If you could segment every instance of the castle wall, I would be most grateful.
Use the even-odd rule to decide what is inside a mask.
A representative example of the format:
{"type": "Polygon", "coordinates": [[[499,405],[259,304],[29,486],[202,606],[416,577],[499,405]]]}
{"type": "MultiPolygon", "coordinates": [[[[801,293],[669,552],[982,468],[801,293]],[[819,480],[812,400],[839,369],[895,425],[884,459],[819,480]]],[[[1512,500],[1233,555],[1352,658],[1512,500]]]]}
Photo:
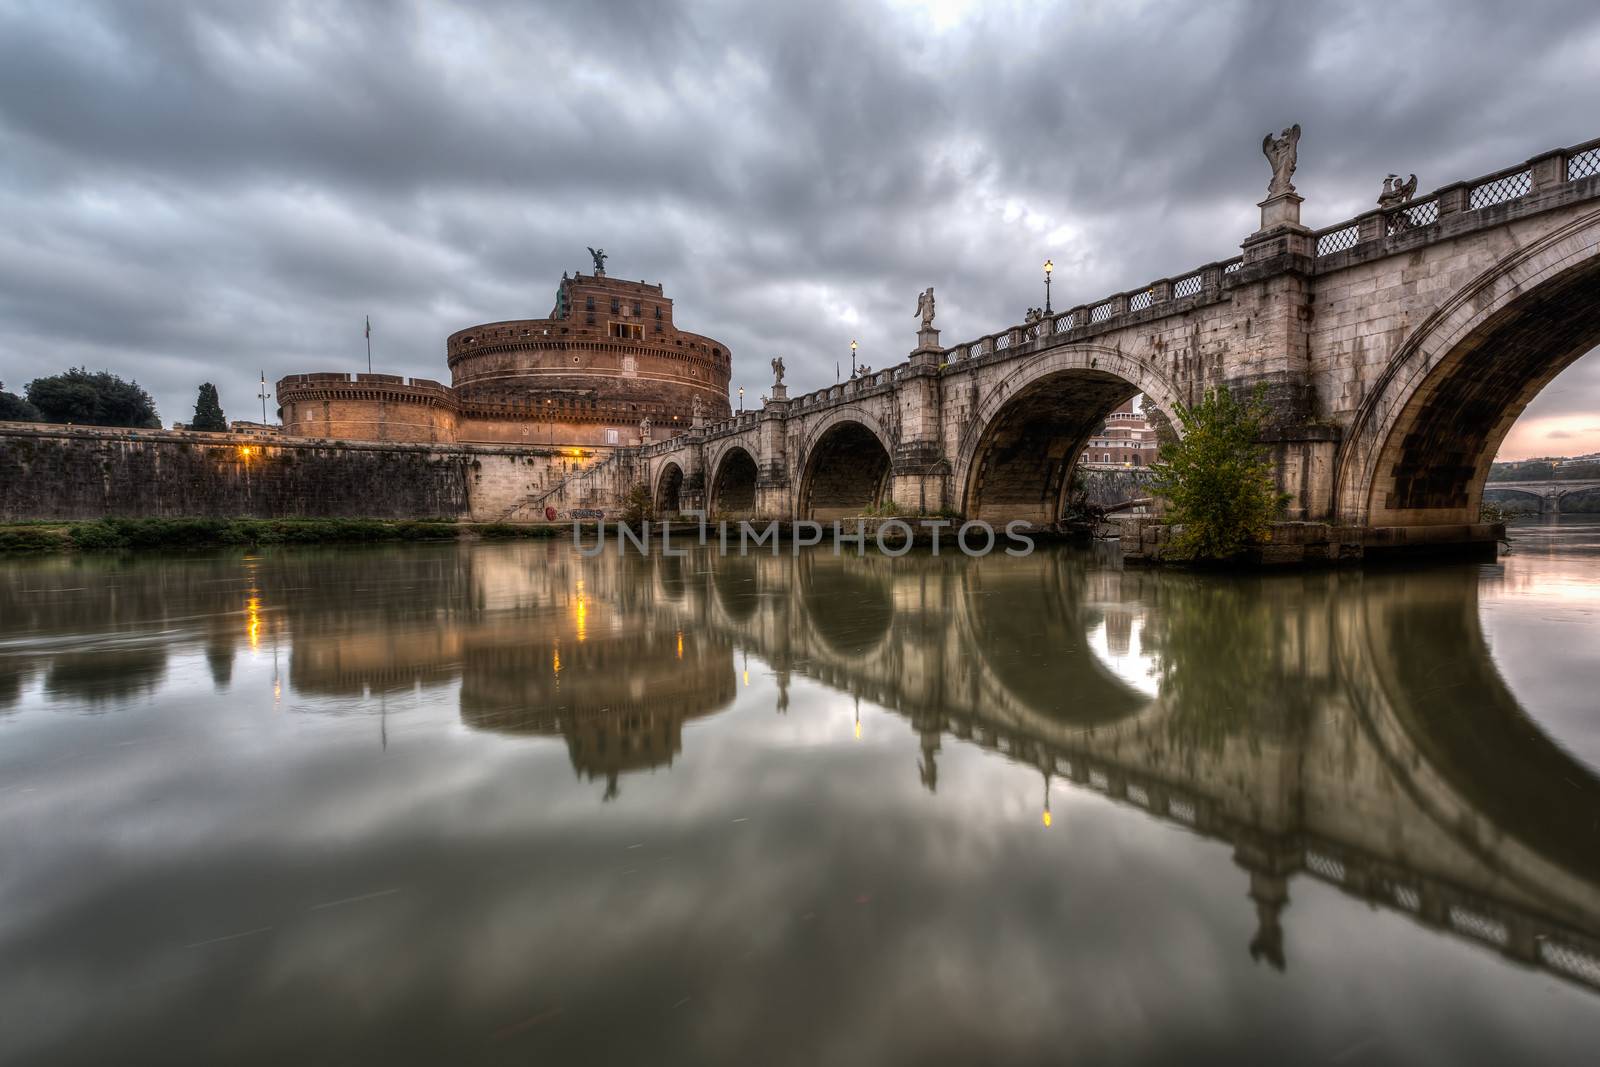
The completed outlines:
{"type": "Polygon", "coordinates": [[[396,519],[438,518],[489,521],[544,520],[548,506],[563,520],[573,508],[615,509],[614,476],[586,477],[590,468],[612,466],[595,450],[356,442],[171,431],[84,428],[26,423],[0,423],[0,521],[89,520],[110,517],[314,518],[337,517],[396,519]]]}
{"type": "Polygon", "coordinates": [[[453,393],[437,381],[418,379],[407,382],[399,376],[375,374],[321,374],[290,375],[277,383],[284,435],[354,441],[438,443],[454,443],[458,438],[458,418],[453,393]]]}

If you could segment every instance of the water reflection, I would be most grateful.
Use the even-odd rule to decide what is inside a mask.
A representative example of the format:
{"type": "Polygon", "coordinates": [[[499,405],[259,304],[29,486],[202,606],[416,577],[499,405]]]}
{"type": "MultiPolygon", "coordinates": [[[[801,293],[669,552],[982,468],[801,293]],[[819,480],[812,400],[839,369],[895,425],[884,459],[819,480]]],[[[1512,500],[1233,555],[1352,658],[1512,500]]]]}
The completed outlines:
{"type": "MultiPolygon", "coordinates": [[[[265,557],[23,563],[0,568],[0,704],[23,742],[0,758],[5,784],[38,781],[40,766],[92,738],[61,715],[129,720],[114,746],[192,730],[203,703],[225,695],[248,742],[207,737],[198,766],[171,754],[138,767],[158,793],[221,808],[209,830],[217,883],[271,911],[276,864],[318,870],[299,840],[252,847],[226,790],[277,760],[279,776],[251,820],[351,842],[350,888],[428,896],[435,877],[481,878],[508,902],[539,889],[540,912],[561,927],[510,921],[513,942],[571,957],[601,921],[580,890],[634,868],[596,866],[596,848],[628,848],[603,812],[655,812],[678,828],[671,876],[632,903],[643,909],[589,982],[620,1006],[678,963],[666,948],[721,864],[717,834],[746,820],[707,798],[765,796],[777,836],[736,863],[745,878],[788,872],[760,893],[774,902],[823,880],[908,877],[953,903],[940,924],[986,909],[990,889],[973,870],[909,847],[912,813],[971,811],[970,782],[992,780],[969,755],[990,753],[1027,777],[1034,830],[1091,838],[1112,809],[1145,814],[1168,838],[1225,846],[1229,869],[1176,870],[1155,901],[1097,904],[1130,924],[1207,898],[1206,929],[1230,931],[1237,960],[1292,981],[1298,920],[1313,947],[1328,933],[1319,885],[1435,939],[1446,937],[1513,965],[1507,981],[1539,973],[1589,997],[1600,988],[1600,782],[1594,763],[1521,707],[1486,641],[1480,594],[1501,595],[1507,567],[1229,578],[1122,571],[1089,553],[1041,552],[1025,560],[833,555],[584,559],[558,544],[288,552],[265,557]],[[441,740],[390,752],[398,709],[446,709],[471,748],[441,740]],[[379,752],[404,770],[376,771],[345,734],[285,735],[284,714],[294,722],[340,724],[380,716],[379,752]],[[540,791],[509,769],[550,750],[539,739],[558,739],[581,792],[540,791]],[[855,754],[823,748],[813,724],[847,714],[855,754]],[[469,842],[512,809],[523,812],[493,848],[473,852],[469,842]],[[910,758],[873,723],[874,714],[892,715],[910,758]],[[536,875],[510,856],[554,861],[536,875]],[[757,740],[762,730],[784,739],[776,754],[757,740]],[[807,791],[811,774],[833,784],[827,795],[807,791]],[[840,841],[845,825],[874,844],[840,841]],[[1290,903],[1310,895],[1304,920],[1290,903]]],[[[124,904],[92,891],[47,903],[46,886],[89,863],[70,828],[100,809],[80,796],[66,814],[40,809],[0,821],[0,842],[37,841],[47,819],[70,831],[3,883],[23,922],[0,927],[0,952],[31,974],[66,967],[86,1003],[111,995],[87,974],[131,974],[149,963],[124,904]]],[[[108,887],[132,901],[177,894],[208,864],[145,827],[161,846],[104,872],[108,887]]],[[[505,960],[452,919],[406,909],[383,935],[426,927],[511,983],[553,981],[537,960],[505,960]]],[[[772,934],[765,950],[815,979],[859,950],[772,934]]],[[[128,1032],[185,1018],[183,1000],[155,998],[118,1022],[128,1032]]],[[[349,969],[350,957],[323,953],[276,961],[304,979],[349,969]]],[[[1109,885],[1119,876],[1103,851],[1073,852],[1071,876],[1109,885]]],[[[95,1040],[31,1022],[34,1051],[61,1046],[87,1055],[95,1040]]],[[[709,974],[736,973],[734,945],[716,929],[698,966],[709,974]]],[[[378,1043],[407,1060],[462,1039],[453,1016],[416,1047],[378,1043]]],[[[100,793],[143,789],[90,764],[77,784],[100,793]]],[[[962,1034],[1024,1058],[1035,1048],[969,1022],[962,1034]]],[[[898,1033],[869,1046],[891,1060],[937,1047],[898,1033]]],[[[1162,1019],[1184,1014],[1133,971],[1130,988],[1162,1019]]],[[[1040,858],[995,857],[994,876],[1027,880],[1040,858]]],[[[1563,563],[1565,588],[1595,592],[1596,571],[1563,563]]],[[[666,1058],[728,1047],[706,1034],[666,1058]]],[[[173,917],[180,946],[211,943],[173,917]]],[[[747,1008],[765,1038],[788,1027],[747,1008]]],[[[396,989],[375,1010],[396,1012],[413,995],[396,989]]],[[[371,1044],[355,1030],[335,1043],[348,1054],[371,1044]]],[[[1279,1030],[1311,1025],[1286,1008],[1279,1030]]],[[[898,939],[872,953],[910,953],[898,939]]]]}

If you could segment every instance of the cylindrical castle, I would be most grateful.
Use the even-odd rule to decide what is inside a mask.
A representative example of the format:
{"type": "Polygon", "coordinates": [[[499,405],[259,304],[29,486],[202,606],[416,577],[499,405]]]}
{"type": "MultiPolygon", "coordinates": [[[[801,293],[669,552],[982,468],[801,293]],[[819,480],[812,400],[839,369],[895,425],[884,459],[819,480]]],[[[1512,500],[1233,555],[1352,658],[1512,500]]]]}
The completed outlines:
{"type": "Polygon", "coordinates": [[[487,323],[457,331],[446,341],[453,386],[386,375],[307,374],[280,379],[277,389],[285,435],[365,440],[611,446],[634,444],[646,419],[651,440],[664,440],[688,428],[697,406],[708,419],[727,417],[731,359],[727,346],[711,338],[676,329],[671,301],[659,285],[617,280],[598,274],[563,277],[549,318],[487,323]]]}

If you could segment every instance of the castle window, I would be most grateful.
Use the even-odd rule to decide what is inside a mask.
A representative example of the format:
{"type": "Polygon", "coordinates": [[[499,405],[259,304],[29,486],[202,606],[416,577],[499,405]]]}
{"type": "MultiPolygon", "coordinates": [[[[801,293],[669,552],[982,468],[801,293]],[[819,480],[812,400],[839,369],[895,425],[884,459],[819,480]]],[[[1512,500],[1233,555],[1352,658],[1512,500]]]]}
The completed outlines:
{"type": "Polygon", "coordinates": [[[611,322],[610,327],[610,334],[613,338],[630,339],[642,339],[643,333],[643,325],[617,322],[611,322]]]}
{"type": "Polygon", "coordinates": [[[591,326],[596,324],[595,314],[586,314],[586,324],[591,326]]]}
{"type": "Polygon", "coordinates": [[[621,309],[620,297],[613,296],[611,299],[611,309],[612,313],[619,313],[621,309]]]}
{"type": "Polygon", "coordinates": [[[591,295],[586,297],[585,308],[586,311],[593,312],[595,309],[594,297],[591,295]]]}
{"type": "Polygon", "coordinates": [[[632,313],[636,316],[643,314],[640,301],[635,300],[632,306],[632,313]]]}
{"type": "Polygon", "coordinates": [[[662,309],[659,305],[654,308],[654,318],[659,321],[663,318],[662,309]]]}
{"type": "Polygon", "coordinates": [[[607,444],[619,444],[619,431],[614,428],[607,428],[605,431],[605,439],[607,444]]]}

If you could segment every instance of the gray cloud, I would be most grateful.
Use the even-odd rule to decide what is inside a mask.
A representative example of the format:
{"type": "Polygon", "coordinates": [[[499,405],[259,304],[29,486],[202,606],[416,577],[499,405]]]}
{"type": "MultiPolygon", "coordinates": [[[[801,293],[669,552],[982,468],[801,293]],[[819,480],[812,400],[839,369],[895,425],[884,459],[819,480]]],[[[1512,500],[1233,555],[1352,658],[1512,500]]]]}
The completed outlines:
{"type": "MultiPolygon", "coordinates": [[[[1594,97],[1582,79],[1600,57],[1600,11],[1581,1],[1526,7],[1389,3],[1335,11],[1262,3],[1022,8],[985,4],[624,4],[98,3],[49,0],[0,10],[0,377],[11,385],[80,361],[137,377],[155,392],[165,419],[187,418],[199,380],[216,380],[231,415],[256,412],[255,374],[363,367],[362,316],[372,314],[378,369],[442,379],[444,336],[471,322],[547,313],[560,271],[585,265],[584,245],[606,246],[614,274],[663,281],[685,325],[725,340],[736,354],[735,382],[760,393],[770,355],[785,354],[799,390],[827,383],[853,336],[876,367],[900,360],[913,343],[912,296],[936,285],[947,340],[977,335],[1012,321],[1041,298],[1038,263],[1057,260],[1057,304],[1075,303],[1232,254],[1249,230],[1266,176],[1260,134],[1298,120],[1306,130],[1297,177],[1310,225],[1333,222],[1369,205],[1383,173],[1418,171],[1425,189],[1594,135],[1594,97]]],[[[1530,410],[1543,415],[1600,410],[1600,365],[1573,367],[1530,410]]]]}

